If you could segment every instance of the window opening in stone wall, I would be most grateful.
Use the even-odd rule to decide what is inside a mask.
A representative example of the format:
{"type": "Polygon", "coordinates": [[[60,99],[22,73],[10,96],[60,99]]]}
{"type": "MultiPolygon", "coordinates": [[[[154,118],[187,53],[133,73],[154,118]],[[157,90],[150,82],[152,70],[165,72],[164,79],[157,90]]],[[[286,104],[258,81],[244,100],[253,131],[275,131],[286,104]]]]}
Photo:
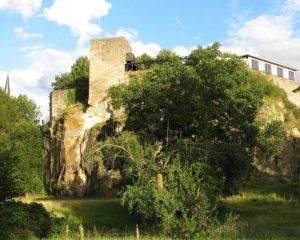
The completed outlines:
{"type": "Polygon", "coordinates": [[[289,71],[289,80],[295,80],[295,73],[293,71],[289,71]]]}
{"type": "Polygon", "coordinates": [[[259,62],[256,60],[252,59],[251,61],[251,65],[252,69],[257,70],[259,70],[259,62]]]}
{"type": "Polygon", "coordinates": [[[279,77],[283,77],[283,69],[279,67],[277,67],[277,76],[279,77]]]}
{"type": "Polygon", "coordinates": [[[271,74],[271,64],[269,64],[265,63],[265,73],[270,74],[271,74]]]}

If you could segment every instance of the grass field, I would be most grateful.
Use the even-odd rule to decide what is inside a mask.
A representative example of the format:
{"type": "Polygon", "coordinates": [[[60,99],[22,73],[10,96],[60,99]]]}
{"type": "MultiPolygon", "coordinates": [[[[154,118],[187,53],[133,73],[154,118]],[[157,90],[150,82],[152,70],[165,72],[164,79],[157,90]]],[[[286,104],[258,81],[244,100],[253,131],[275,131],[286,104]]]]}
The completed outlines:
{"type": "MultiPolygon", "coordinates": [[[[296,184],[291,182],[288,178],[282,178],[256,172],[251,177],[239,194],[220,199],[219,202],[221,215],[230,212],[239,215],[238,223],[239,239],[300,239],[300,211],[299,196],[296,191],[296,184]]],[[[81,199],[70,199],[47,197],[45,198],[34,198],[30,200],[40,202],[51,212],[59,216],[69,216],[74,217],[82,223],[85,233],[89,233],[92,237],[95,225],[99,234],[97,238],[89,237],[85,239],[135,239],[135,227],[136,221],[133,216],[129,215],[126,209],[120,205],[119,200],[81,199]]],[[[147,232],[142,227],[140,228],[142,239],[154,239],[151,230],[147,232]]],[[[162,239],[155,235],[156,239],[162,239]]],[[[60,236],[58,239],[64,239],[60,236]]]]}
{"type": "Polygon", "coordinates": [[[81,198],[77,199],[57,198],[49,197],[39,198],[39,197],[28,200],[38,202],[44,205],[48,211],[59,217],[67,217],[73,219],[74,221],[82,224],[85,232],[93,232],[96,230],[100,233],[108,233],[112,234],[121,233],[134,233],[135,229],[135,221],[134,217],[130,215],[127,211],[127,209],[121,206],[118,199],[89,199],[81,198]]]}
{"type": "Polygon", "coordinates": [[[241,190],[239,194],[229,197],[221,199],[220,204],[225,209],[239,215],[238,225],[241,238],[248,239],[300,239],[300,211],[299,196],[297,192],[295,191],[297,188],[296,184],[291,182],[288,178],[281,178],[257,172],[251,176],[251,178],[245,188],[241,190]]]}

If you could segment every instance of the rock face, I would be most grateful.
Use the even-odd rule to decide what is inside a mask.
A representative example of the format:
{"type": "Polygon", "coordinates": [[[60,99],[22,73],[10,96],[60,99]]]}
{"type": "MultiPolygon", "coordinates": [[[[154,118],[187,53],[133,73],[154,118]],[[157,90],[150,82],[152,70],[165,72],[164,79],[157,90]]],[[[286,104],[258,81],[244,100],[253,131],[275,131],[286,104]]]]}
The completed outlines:
{"type": "Polygon", "coordinates": [[[112,85],[124,82],[127,78],[125,71],[125,67],[126,54],[132,51],[130,46],[124,37],[106,39],[92,40],[90,47],[90,69],[88,110],[84,111],[82,107],[78,106],[67,106],[67,90],[54,90],[51,94],[50,108],[51,126],[47,134],[48,142],[46,146],[47,164],[46,162],[45,184],[48,191],[55,194],[66,195],[73,195],[82,196],[88,194],[101,195],[105,197],[112,197],[115,193],[113,189],[120,179],[119,173],[112,171],[107,171],[102,164],[97,164],[91,168],[87,168],[83,161],[83,156],[86,150],[92,146],[95,139],[97,131],[94,131],[98,124],[106,121],[110,116],[112,112],[108,103],[107,91],[112,85]],[[64,114],[61,113],[64,109],[64,114]]]}
{"type": "Polygon", "coordinates": [[[276,157],[275,161],[271,163],[267,161],[263,163],[260,161],[259,167],[268,172],[274,172],[281,175],[289,176],[294,173],[294,165],[300,158],[300,135],[299,131],[300,125],[294,114],[285,104],[281,97],[265,97],[263,105],[257,115],[257,119],[261,121],[269,123],[273,121],[277,121],[281,122],[287,134],[286,145],[283,151],[280,155],[276,157]]]}
{"type": "Polygon", "coordinates": [[[293,80],[289,80],[287,79],[274,76],[271,77],[273,78],[271,78],[274,84],[283,89],[287,94],[289,100],[294,104],[299,107],[300,107],[300,95],[299,91],[293,91],[300,87],[299,82],[293,80]]]}

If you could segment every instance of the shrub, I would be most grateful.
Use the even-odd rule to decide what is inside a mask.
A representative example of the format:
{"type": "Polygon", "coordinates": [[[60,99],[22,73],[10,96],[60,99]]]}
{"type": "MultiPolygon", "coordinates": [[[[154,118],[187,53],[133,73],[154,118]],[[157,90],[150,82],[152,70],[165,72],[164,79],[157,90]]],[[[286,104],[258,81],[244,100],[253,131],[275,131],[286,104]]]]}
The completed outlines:
{"type": "Polygon", "coordinates": [[[21,202],[11,201],[0,203],[0,239],[31,239],[34,237],[42,238],[61,233],[64,229],[60,226],[65,226],[66,220],[61,218],[52,217],[41,204],[35,203],[26,204],[21,202]]]}

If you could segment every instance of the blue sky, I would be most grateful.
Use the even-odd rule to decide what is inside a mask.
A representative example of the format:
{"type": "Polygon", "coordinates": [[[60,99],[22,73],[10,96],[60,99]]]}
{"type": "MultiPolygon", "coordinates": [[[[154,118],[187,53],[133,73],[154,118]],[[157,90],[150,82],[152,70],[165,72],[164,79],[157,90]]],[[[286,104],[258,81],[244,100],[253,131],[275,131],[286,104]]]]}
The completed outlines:
{"type": "Polygon", "coordinates": [[[38,103],[45,119],[48,114],[48,97],[51,90],[51,83],[56,75],[62,72],[69,71],[70,67],[77,57],[89,54],[89,40],[94,38],[118,36],[125,36],[131,44],[134,52],[137,56],[145,52],[154,56],[162,49],[168,48],[180,55],[186,55],[198,45],[206,46],[216,41],[221,42],[223,50],[239,54],[250,53],[271,59],[300,69],[300,28],[299,24],[300,0],[213,0],[209,1],[191,0],[86,0],[0,0],[0,50],[1,54],[0,65],[0,87],[5,85],[6,72],[10,71],[12,94],[26,94],[38,103]]]}

